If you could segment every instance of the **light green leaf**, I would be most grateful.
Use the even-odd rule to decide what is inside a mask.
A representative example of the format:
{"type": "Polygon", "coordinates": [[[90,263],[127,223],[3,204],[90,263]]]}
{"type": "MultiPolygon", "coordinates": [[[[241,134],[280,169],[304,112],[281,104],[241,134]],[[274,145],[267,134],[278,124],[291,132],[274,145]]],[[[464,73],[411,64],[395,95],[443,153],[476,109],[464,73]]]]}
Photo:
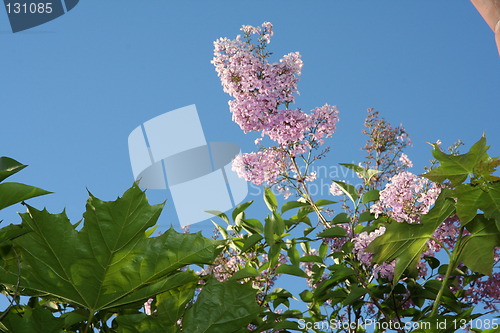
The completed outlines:
{"type": "Polygon", "coordinates": [[[278,207],[278,203],[276,197],[270,188],[266,187],[264,193],[264,200],[269,210],[274,212],[275,211],[276,211],[278,207]]]}
{"type": "Polygon", "coordinates": [[[345,163],[339,163],[339,164],[352,170],[359,174],[367,184],[373,176],[379,173],[381,173],[381,171],[373,169],[366,169],[358,165],[345,163]]]}
{"type": "Polygon", "coordinates": [[[348,196],[350,200],[355,204],[359,197],[355,188],[353,185],[340,181],[332,181],[337,184],[344,194],[348,196]]]}

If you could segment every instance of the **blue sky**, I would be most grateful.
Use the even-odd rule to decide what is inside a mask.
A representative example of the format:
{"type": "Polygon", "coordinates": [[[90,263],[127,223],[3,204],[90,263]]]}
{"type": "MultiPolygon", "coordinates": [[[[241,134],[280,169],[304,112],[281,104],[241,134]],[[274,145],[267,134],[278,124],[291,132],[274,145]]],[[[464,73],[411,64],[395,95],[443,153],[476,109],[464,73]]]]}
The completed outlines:
{"type": "MultiPolygon", "coordinates": [[[[498,119],[500,79],[498,57],[492,32],[470,2],[453,0],[435,2],[395,1],[272,1],[196,1],[172,2],[153,0],[141,2],[126,0],[86,0],[62,17],[38,27],[14,34],[10,30],[5,11],[0,10],[1,115],[2,123],[0,138],[1,154],[31,165],[14,179],[55,192],[48,196],[31,200],[31,204],[57,212],[65,208],[73,222],[81,218],[88,190],[104,200],[113,200],[133,183],[126,138],[141,123],[165,112],[196,103],[207,141],[233,141],[246,153],[254,149],[253,141],[258,135],[244,135],[232,121],[227,104],[229,96],[224,93],[212,65],[213,40],[225,36],[233,38],[243,24],[257,25],[271,20],[276,30],[270,48],[276,59],[289,52],[298,51],[303,55],[304,66],[296,106],[308,110],[326,103],[337,105],[342,114],[337,132],[328,144],[333,148],[329,158],[321,161],[322,165],[333,166],[340,162],[359,162],[364,157],[359,147],[363,146],[362,124],[368,107],[374,107],[393,124],[403,123],[413,140],[413,145],[407,152],[416,165],[412,171],[420,173],[431,157],[429,143],[441,139],[446,146],[461,138],[469,147],[485,132],[492,147],[491,155],[500,155],[498,119]]],[[[168,203],[159,221],[162,227],[179,226],[172,205],[168,203]]],[[[150,190],[148,194],[151,201],[157,203],[169,198],[167,191],[150,190]]],[[[18,206],[1,214],[4,220],[15,222],[18,206]]],[[[195,228],[210,232],[212,224],[202,223],[195,228]]],[[[185,124],[185,135],[189,136],[189,124],[185,124]]]]}
{"type": "MultiPolygon", "coordinates": [[[[308,110],[326,103],[337,105],[342,114],[337,132],[328,143],[332,148],[329,158],[321,161],[321,165],[330,167],[342,162],[358,162],[362,160],[364,139],[360,132],[367,108],[374,107],[393,124],[403,123],[412,138],[413,146],[406,151],[415,164],[413,172],[420,173],[431,157],[429,142],[441,139],[446,146],[461,138],[469,147],[485,132],[492,147],[490,155],[500,155],[499,111],[500,67],[493,34],[469,1],[289,1],[178,1],[84,0],[64,16],[41,26],[15,34],[11,32],[5,11],[0,9],[0,88],[0,112],[1,116],[0,155],[12,157],[30,166],[12,179],[41,187],[55,193],[29,201],[33,205],[57,213],[65,208],[72,221],[80,220],[89,190],[101,199],[113,200],[134,183],[126,144],[129,133],[141,123],[165,112],[196,103],[207,141],[236,142],[245,153],[254,150],[253,142],[257,135],[244,135],[232,121],[227,104],[229,96],[224,93],[212,65],[213,40],[225,36],[233,38],[243,24],[258,25],[267,20],[273,23],[276,31],[269,48],[277,60],[286,53],[300,51],[304,64],[296,106],[308,110]]],[[[161,229],[179,225],[168,191],[149,190],[150,202],[158,203],[167,199],[167,205],[160,219],[161,229]]],[[[19,222],[16,211],[23,209],[18,205],[0,213],[4,223],[19,222]]],[[[192,230],[201,230],[208,236],[212,229],[210,222],[193,225],[192,230]]],[[[263,218],[263,203],[258,203],[250,210],[254,217],[263,218]]],[[[186,123],[185,135],[189,137],[190,127],[186,123]]],[[[260,199],[250,195],[247,200],[260,199]]]]}

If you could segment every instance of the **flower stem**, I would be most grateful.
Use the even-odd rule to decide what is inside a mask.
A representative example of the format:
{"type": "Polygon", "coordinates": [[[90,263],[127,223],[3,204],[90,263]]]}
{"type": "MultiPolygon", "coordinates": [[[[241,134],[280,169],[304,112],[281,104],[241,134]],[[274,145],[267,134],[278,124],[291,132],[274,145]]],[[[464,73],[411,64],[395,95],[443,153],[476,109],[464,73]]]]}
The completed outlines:
{"type": "Polygon", "coordinates": [[[439,290],[432,308],[431,317],[433,317],[437,314],[441,299],[444,293],[445,288],[447,288],[448,281],[452,273],[456,267],[458,259],[460,252],[460,247],[464,229],[465,228],[461,226],[459,234],[457,239],[456,246],[450,257],[450,261],[443,279],[442,284],[439,290]]]}

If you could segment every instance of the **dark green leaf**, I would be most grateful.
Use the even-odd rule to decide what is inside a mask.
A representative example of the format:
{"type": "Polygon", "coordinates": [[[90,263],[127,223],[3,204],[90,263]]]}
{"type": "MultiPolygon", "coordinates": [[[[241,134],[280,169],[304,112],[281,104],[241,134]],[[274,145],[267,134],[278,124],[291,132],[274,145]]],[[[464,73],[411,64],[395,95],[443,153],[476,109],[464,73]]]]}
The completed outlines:
{"type": "Polygon", "coordinates": [[[347,234],[346,230],[343,228],[338,226],[334,226],[321,232],[317,235],[319,237],[328,238],[345,237],[347,234]]]}
{"type": "Polygon", "coordinates": [[[433,144],[434,149],[432,153],[435,158],[440,162],[440,166],[431,170],[422,176],[436,182],[442,182],[447,179],[451,180],[452,185],[456,186],[464,182],[468,176],[473,174],[474,170],[484,161],[491,159],[486,153],[489,148],[486,144],[486,139],[483,135],[480,140],[473,145],[468,153],[459,155],[447,154],[441,151],[437,144],[433,144]]]}
{"type": "Polygon", "coordinates": [[[309,206],[309,204],[305,202],[297,201],[291,201],[284,203],[281,209],[281,212],[284,213],[292,209],[301,207],[305,206],[309,206]]]}
{"type": "Polygon", "coordinates": [[[483,215],[477,215],[466,227],[471,234],[467,236],[465,236],[459,246],[459,261],[463,262],[468,268],[476,272],[486,275],[491,275],[494,262],[494,251],[496,247],[500,247],[500,233],[493,222],[493,220],[486,219],[483,215]]]}
{"type": "Polygon", "coordinates": [[[27,165],[24,165],[13,159],[8,157],[0,157],[0,182],[12,175],[27,167],[27,165]]]}
{"type": "Polygon", "coordinates": [[[232,215],[233,220],[236,220],[236,218],[240,213],[245,211],[253,202],[254,201],[248,201],[250,202],[246,202],[239,205],[233,210],[232,215]]]}
{"type": "Polygon", "coordinates": [[[8,183],[0,183],[0,209],[3,209],[12,205],[23,201],[31,198],[52,193],[39,188],[19,183],[6,182],[8,183]]]}
{"type": "Polygon", "coordinates": [[[22,316],[15,313],[15,311],[10,311],[8,315],[1,321],[9,331],[14,333],[31,333],[35,332],[54,333],[58,333],[63,332],[64,323],[64,319],[54,317],[48,309],[47,309],[38,306],[33,309],[26,307],[25,311],[22,316]]]}
{"type": "Polygon", "coordinates": [[[264,238],[259,234],[254,234],[245,239],[243,248],[240,250],[243,252],[245,252],[251,248],[257,243],[264,238]]]}
{"type": "Polygon", "coordinates": [[[379,190],[370,190],[363,195],[362,202],[365,203],[366,203],[379,200],[379,190]]]}
{"type": "Polygon", "coordinates": [[[300,269],[298,265],[280,265],[276,270],[277,275],[278,274],[285,274],[308,278],[308,275],[301,269],[300,269]]]}
{"type": "MultiPolygon", "coordinates": [[[[104,202],[91,195],[88,201],[83,229],[76,231],[64,213],[55,215],[28,206],[29,212],[22,214],[23,226],[32,231],[14,240],[14,244],[22,253],[23,260],[21,286],[61,298],[71,304],[77,304],[87,308],[92,312],[142,300],[191,282],[195,281],[199,278],[191,271],[179,271],[180,268],[193,264],[210,264],[218,253],[217,247],[221,242],[205,238],[200,234],[180,234],[171,229],[158,237],[146,238],[145,231],[154,226],[162,209],[162,205],[149,206],[144,193],[135,185],[114,202],[104,202]]],[[[11,266],[6,264],[0,283],[12,283],[17,281],[17,265],[11,266]]]]}
{"type": "Polygon", "coordinates": [[[256,302],[256,291],[249,285],[245,284],[241,284],[235,281],[230,281],[222,283],[212,279],[205,285],[196,302],[186,313],[183,320],[183,331],[191,333],[231,333],[242,327],[246,327],[255,316],[260,312],[260,308],[256,302]]]}
{"type": "Polygon", "coordinates": [[[329,205],[337,203],[336,201],[327,200],[323,199],[316,201],[315,205],[319,207],[329,205]]]}

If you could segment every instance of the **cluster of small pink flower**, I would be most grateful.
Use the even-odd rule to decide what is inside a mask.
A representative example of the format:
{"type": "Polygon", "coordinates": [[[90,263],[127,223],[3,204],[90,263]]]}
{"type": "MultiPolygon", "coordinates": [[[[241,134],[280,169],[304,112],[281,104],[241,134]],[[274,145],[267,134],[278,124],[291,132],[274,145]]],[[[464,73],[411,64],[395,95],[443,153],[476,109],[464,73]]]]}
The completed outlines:
{"type": "MultiPolygon", "coordinates": [[[[416,224],[420,223],[420,217],[428,212],[441,192],[441,188],[436,183],[431,183],[426,179],[415,175],[409,172],[402,172],[392,177],[380,193],[380,200],[371,206],[370,210],[377,218],[379,214],[385,214],[398,222],[416,224]]],[[[440,251],[443,244],[451,248],[455,245],[459,230],[459,224],[457,216],[452,216],[443,222],[436,230],[433,235],[433,239],[429,240],[427,244],[428,249],[421,256],[422,258],[426,256],[434,256],[436,252],[440,251]]],[[[385,232],[385,228],[383,227],[369,234],[365,232],[358,235],[353,241],[355,245],[354,250],[359,260],[368,267],[371,265],[372,254],[365,251],[366,247],[370,244],[372,240],[381,235],[385,232]]],[[[375,274],[386,277],[392,276],[394,265],[393,263],[386,263],[374,269],[375,274]]],[[[427,267],[423,261],[418,264],[419,276],[425,276],[427,273],[427,267]]],[[[408,166],[412,164],[406,155],[402,155],[402,161],[408,166]]]]}
{"type": "Polygon", "coordinates": [[[252,182],[257,185],[260,185],[264,183],[273,184],[279,182],[279,178],[281,174],[281,170],[286,169],[288,166],[287,160],[283,151],[277,150],[268,150],[265,152],[262,151],[238,155],[234,158],[232,168],[238,175],[240,177],[252,182]]]}
{"type": "MultiPolygon", "coordinates": [[[[365,250],[371,242],[376,238],[381,235],[385,233],[386,228],[383,226],[369,233],[367,232],[362,232],[357,235],[353,240],[354,247],[353,252],[356,256],[359,261],[367,267],[373,267],[372,260],[373,254],[365,250]]],[[[381,277],[383,278],[392,279],[394,272],[395,260],[389,263],[383,263],[379,265],[374,266],[373,273],[375,278],[381,277]]]]}
{"type": "Polygon", "coordinates": [[[267,136],[277,143],[277,147],[269,148],[261,147],[262,152],[246,154],[235,159],[233,169],[241,177],[258,185],[265,183],[273,185],[281,181],[279,175],[285,175],[291,164],[284,161],[318,146],[324,142],[324,138],[329,137],[334,133],[339,118],[336,107],[325,104],[308,114],[299,109],[289,109],[288,104],[295,102],[295,94],[298,93],[297,85],[303,64],[299,52],[288,53],[278,62],[273,63],[268,61],[270,54],[265,49],[273,33],[272,23],[266,22],[261,27],[243,26],[244,36],[238,36],[233,40],[221,38],[214,42],[215,49],[213,63],[226,93],[233,97],[229,104],[234,120],[245,133],[252,131],[260,131],[262,136],[267,136]],[[253,35],[257,36],[257,43],[252,41],[253,35]],[[268,153],[272,156],[265,157],[268,153]],[[276,163],[279,158],[281,162],[276,163]]]}
{"type": "Polygon", "coordinates": [[[441,190],[437,185],[433,183],[429,186],[430,181],[425,178],[416,176],[415,174],[408,172],[401,172],[390,179],[389,183],[385,187],[380,193],[380,200],[376,203],[372,205],[370,210],[376,217],[383,212],[398,222],[419,223],[421,215],[426,214],[434,203],[436,199],[439,195],[441,190]]]}

